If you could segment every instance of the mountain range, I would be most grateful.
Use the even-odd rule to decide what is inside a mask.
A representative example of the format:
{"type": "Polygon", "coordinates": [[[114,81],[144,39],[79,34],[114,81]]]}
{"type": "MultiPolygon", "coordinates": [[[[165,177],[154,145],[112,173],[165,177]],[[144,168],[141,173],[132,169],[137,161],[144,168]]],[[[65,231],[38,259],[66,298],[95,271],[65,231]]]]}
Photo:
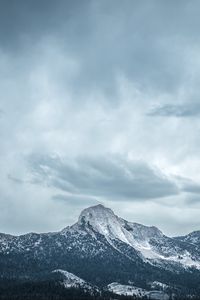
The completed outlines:
{"type": "Polygon", "coordinates": [[[97,205],[84,209],[81,213],[77,222],[73,225],[69,226],[58,232],[46,233],[29,233],[24,235],[16,236],[0,233],[0,276],[2,280],[42,280],[46,278],[58,278],[66,287],[73,286],[81,286],[89,290],[99,291],[104,288],[116,294],[144,296],[157,291],[157,299],[170,299],[163,298],[171,295],[198,296],[200,292],[200,231],[196,231],[184,236],[172,237],[165,236],[156,226],[146,226],[141,224],[129,222],[115,215],[112,210],[101,205],[97,205]]]}

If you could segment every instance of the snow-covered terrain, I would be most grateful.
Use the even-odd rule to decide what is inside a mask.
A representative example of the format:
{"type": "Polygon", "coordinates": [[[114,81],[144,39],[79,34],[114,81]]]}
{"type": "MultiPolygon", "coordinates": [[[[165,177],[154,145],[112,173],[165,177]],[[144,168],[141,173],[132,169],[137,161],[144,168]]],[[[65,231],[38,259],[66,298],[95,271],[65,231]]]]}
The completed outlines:
{"type": "Polygon", "coordinates": [[[91,232],[91,228],[96,231],[105,236],[108,242],[113,246],[113,240],[119,240],[136,249],[143,259],[148,261],[153,264],[159,262],[159,265],[163,261],[175,263],[181,265],[185,268],[190,267],[195,267],[200,269],[200,256],[197,257],[188,251],[188,247],[184,248],[185,245],[178,245],[175,240],[164,235],[159,229],[154,226],[149,227],[141,224],[129,222],[115,215],[112,210],[101,205],[96,205],[98,206],[90,207],[82,211],[79,218],[78,223],[71,227],[72,229],[76,229],[82,224],[87,224],[91,226],[87,229],[91,232]]]}
{"type": "Polygon", "coordinates": [[[86,284],[86,282],[82,279],[75,275],[71,273],[61,269],[56,269],[58,270],[54,270],[53,273],[59,273],[63,275],[65,279],[64,280],[63,282],[66,288],[74,287],[85,286],[86,284]]]}
{"type": "Polygon", "coordinates": [[[63,283],[66,288],[82,288],[88,290],[94,290],[94,287],[90,284],[88,283],[84,280],[77,276],[72,273],[65,271],[67,270],[58,269],[56,270],[54,270],[53,273],[58,273],[62,274],[64,278],[63,283]]]}
{"type": "Polygon", "coordinates": [[[165,290],[171,287],[168,286],[168,285],[158,281],[155,281],[151,283],[151,288],[154,289],[159,289],[164,291],[165,290]]]}
{"type": "Polygon", "coordinates": [[[175,237],[175,239],[191,244],[193,244],[195,246],[200,247],[200,229],[199,231],[195,231],[188,234],[188,235],[177,237],[175,237]]]}
{"type": "Polygon", "coordinates": [[[123,285],[119,283],[115,282],[113,282],[107,286],[108,290],[116,294],[120,295],[131,296],[135,296],[133,295],[140,297],[147,295],[147,291],[145,290],[144,289],[129,285],[123,285]]]}
{"type": "MultiPolygon", "coordinates": [[[[138,298],[146,296],[149,300],[150,299],[168,300],[169,296],[165,293],[155,288],[159,288],[157,287],[164,289],[166,285],[159,282],[153,282],[151,286],[154,289],[150,291],[131,285],[124,285],[116,282],[110,283],[112,284],[107,285],[107,290],[115,294],[129,296],[137,296],[138,298]]],[[[62,275],[63,277],[62,284],[63,284],[65,288],[73,288],[82,289],[92,294],[94,291],[98,292],[100,291],[97,287],[90,284],[81,278],[65,270],[59,269],[52,271],[52,273],[58,273],[62,275]]]]}
{"type": "MultiPolygon", "coordinates": [[[[110,245],[119,251],[121,251],[116,245],[116,241],[119,241],[134,249],[143,260],[152,264],[158,265],[165,268],[170,265],[172,266],[176,265],[183,268],[194,267],[200,270],[200,232],[194,232],[184,237],[170,238],[166,236],[157,228],[153,226],[148,227],[141,224],[129,222],[115,215],[112,210],[101,205],[97,205],[83,210],[77,223],[64,229],[60,233],[38,234],[31,233],[17,237],[9,235],[0,234],[0,251],[8,253],[15,251],[26,252],[33,248],[40,252],[43,248],[45,239],[55,237],[57,245],[61,247],[63,243],[60,236],[66,236],[66,239],[70,235],[75,237],[85,236],[89,234],[92,238],[96,238],[96,233],[98,233],[105,237],[105,238],[110,245]]],[[[101,248],[93,251],[100,251],[101,248]]]]}
{"type": "Polygon", "coordinates": [[[122,289],[131,293],[143,293],[141,287],[143,282],[155,282],[148,289],[165,290],[165,285],[174,286],[174,279],[180,287],[183,282],[179,274],[184,274],[184,278],[193,276],[192,281],[199,282],[200,256],[200,232],[197,231],[181,237],[167,237],[157,228],[153,226],[145,226],[141,224],[129,222],[115,215],[112,210],[101,205],[97,205],[83,210],[77,222],[73,225],[65,228],[59,232],[41,234],[31,233],[19,236],[15,236],[4,234],[0,234],[0,277],[25,276],[31,277],[33,272],[35,276],[44,270],[51,272],[52,270],[63,275],[63,281],[66,287],[81,286],[88,289],[92,287],[88,282],[94,285],[99,285],[104,286],[111,282],[125,282],[127,285],[112,284],[112,288],[122,289]],[[33,265],[34,260],[34,270],[31,269],[33,265]],[[134,281],[134,285],[128,283],[134,281]],[[27,274],[23,273],[26,269],[27,274]],[[79,277],[73,274],[78,274],[79,277]]]}
{"type": "Polygon", "coordinates": [[[146,299],[152,299],[157,300],[155,299],[162,300],[168,300],[169,298],[168,294],[164,292],[156,290],[148,291],[144,289],[130,285],[123,285],[116,282],[113,282],[107,286],[108,290],[114,293],[119,295],[132,296],[136,296],[139,298],[141,298],[145,296],[148,298],[146,299]]]}

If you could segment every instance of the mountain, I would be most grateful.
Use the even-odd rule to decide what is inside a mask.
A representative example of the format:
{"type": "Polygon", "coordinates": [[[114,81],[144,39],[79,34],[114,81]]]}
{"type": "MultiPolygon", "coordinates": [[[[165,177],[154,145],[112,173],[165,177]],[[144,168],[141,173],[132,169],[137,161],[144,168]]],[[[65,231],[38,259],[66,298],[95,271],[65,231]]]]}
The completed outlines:
{"type": "Polygon", "coordinates": [[[60,273],[63,277],[63,278],[62,282],[65,288],[80,288],[90,292],[91,293],[98,291],[98,288],[88,283],[84,280],[77,276],[71,273],[64,270],[58,269],[59,270],[55,270],[51,273],[60,273]]]}
{"type": "Polygon", "coordinates": [[[198,250],[198,249],[200,246],[200,229],[199,231],[195,231],[191,233],[188,234],[188,235],[176,237],[174,238],[180,241],[184,241],[183,242],[191,244],[195,246],[197,250],[198,250]]]}
{"type": "Polygon", "coordinates": [[[30,280],[48,278],[57,272],[69,279],[72,273],[91,286],[104,287],[114,282],[126,286],[131,282],[131,286],[146,290],[152,290],[150,283],[157,282],[171,287],[171,291],[186,294],[196,294],[200,293],[200,257],[199,232],[194,232],[184,237],[177,237],[171,238],[166,236],[157,228],[153,226],[148,227],[141,224],[129,222],[115,215],[112,210],[101,205],[97,205],[86,209],[82,211],[77,222],[73,225],[65,228],[59,232],[47,233],[41,234],[31,233],[19,236],[15,236],[4,234],[0,234],[0,275],[2,279],[13,280],[25,279],[30,280]]]}
{"type": "MultiPolygon", "coordinates": [[[[173,264],[182,265],[179,267],[195,267],[200,269],[200,249],[195,249],[195,252],[191,244],[195,241],[192,233],[190,240],[178,239],[173,239],[166,236],[157,228],[153,226],[151,227],[129,222],[115,215],[112,210],[101,205],[97,205],[86,209],[82,212],[79,218],[78,223],[71,227],[74,229],[78,228],[82,225],[86,224],[85,228],[89,229],[90,234],[94,231],[99,233],[104,236],[111,246],[116,246],[114,241],[119,241],[126,244],[138,252],[136,253],[145,261],[155,264],[159,263],[164,268],[167,260],[168,265],[173,264]]],[[[195,236],[196,242],[198,238],[195,236]]]]}

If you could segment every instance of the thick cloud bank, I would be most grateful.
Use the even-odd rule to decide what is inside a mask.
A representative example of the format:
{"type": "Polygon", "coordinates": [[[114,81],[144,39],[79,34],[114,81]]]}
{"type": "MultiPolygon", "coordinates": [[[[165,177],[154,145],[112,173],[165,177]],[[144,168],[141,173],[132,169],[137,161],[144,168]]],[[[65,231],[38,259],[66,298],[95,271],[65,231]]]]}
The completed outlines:
{"type": "Polygon", "coordinates": [[[200,167],[199,149],[200,145],[200,95],[199,91],[200,63],[199,15],[200,5],[199,1],[175,1],[115,0],[107,1],[88,0],[82,1],[24,0],[14,1],[0,0],[0,231],[12,233],[23,233],[29,231],[46,231],[59,229],[75,221],[81,209],[99,201],[112,208],[120,215],[133,221],[159,226],[164,232],[174,235],[200,229],[199,213],[200,167]]]}

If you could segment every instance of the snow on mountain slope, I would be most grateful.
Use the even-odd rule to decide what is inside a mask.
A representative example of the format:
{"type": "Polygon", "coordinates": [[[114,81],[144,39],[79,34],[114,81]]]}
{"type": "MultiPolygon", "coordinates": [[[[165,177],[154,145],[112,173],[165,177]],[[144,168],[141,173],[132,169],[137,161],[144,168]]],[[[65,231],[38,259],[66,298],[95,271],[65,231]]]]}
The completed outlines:
{"type": "Polygon", "coordinates": [[[103,235],[112,246],[113,244],[113,240],[119,240],[135,249],[142,258],[152,263],[157,262],[165,261],[165,263],[175,263],[184,267],[195,267],[200,269],[200,257],[192,255],[188,249],[183,247],[171,238],[167,237],[157,228],[153,226],[148,227],[141,224],[133,223],[127,221],[115,215],[112,210],[101,205],[95,205],[97,206],[89,207],[81,212],[78,222],[70,228],[77,228],[78,226],[85,225],[89,233],[95,231],[103,235]]]}
{"type": "Polygon", "coordinates": [[[168,286],[168,285],[158,281],[155,281],[150,284],[151,286],[151,288],[156,289],[160,289],[164,291],[165,290],[171,287],[168,286]]]}
{"type": "Polygon", "coordinates": [[[63,284],[65,287],[66,288],[82,288],[88,290],[94,290],[94,287],[88,283],[84,280],[77,276],[72,273],[65,271],[67,270],[58,269],[51,272],[56,273],[58,273],[62,274],[64,278],[63,283],[63,284]]]}
{"type": "Polygon", "coordinates": [[[120,295],[131,296],[135,296],[142,297],[146,295],[147,295],[147,291],[145,290],[144,289],[129,285],[123,285],[119,283],[115,282],[113,282],[107,286],[108,290],[116,294],[120,295]]]}
{"type": "Polygon", "coordinates": [[[78,224],[85,224],[90,225],[93,229],[106,237],[108,241],[112,241],[112,239],[117,239],[133,247],[141,252],[146,257],[152,258],[156,258],[157,256],[152,250],[149,245],[148,241],[152,238],[158,237],[158,238],[163,236],[162,232],[155,227],[148,227],[140,224],[128,222],[119,217],[115,215],[111,209],[106,208],[102,205],[98,205],[93,207],[90,207],[82,211],[79,218],[78,224]]]}
{"type": "Polygon", "coordinates": [[[141,224],[129,222],[115,215],[112,210],[101,205],[97,205],[83,210],[79,217],[78,222],[71,226],[67,227],[61,231],[56,233],[37,234],[31,233],[19,236],[13,236],[4,234],[0,234],[0,253],[4,253],[7,255],[10,253],[23,253],[28,256],[32,254],[35,257],[42,259],[48,256],[70,255],[75,251],[83,257],[108,256],[109,253],[118,251],[123,256],[134,261],[141,260],[160,267],[164,269],[174,270],[175,269],[194,267],[200,270],[200,248],[199,244],[200,236],[199,232],[195,232],[183,237],[171,238],[166,236],[157,228],[153,226],[145,226],[141,224]]]}
{"type": "Polygon", "coordinates": [[[119,295],[130,296],[135,296],[139,298],[145,297],[146,295],[147,299],[169,300],[169,296],[165,293],[161,291],[156,290],[150,291],[131,285],[123,285],[116,282],[113,282],[107,286],[108,290],[114,293],[119,295]]]}
{"type": "Polygon", "coordinates": [[[89,224],[96,231],[103,235],[108,239],[116,238],[126,243],[130,243],[129,242],[125,234],[121,225],[120,219],[115,215],[111,209],[107,208],[106,208],[102,205],[97,205],[97,206],[86,208],[88,209],[83,210],[79,217],[78,224],[89,224]]]}
{"type": "MultiPolygon", "coordinates": [[[[138,298],[146,296],[150,299],[160,299],[160,300],[164,299],[168,300],[169,298],[167,294],[157,289],[158,288],[162,287],[163,291],[167,286],[158,282],[156,282],[152,283],[152,288],[154,288],[154,290],[150,291],[131,285],[125,285],[115,282],[112,283],[106,286],[109,291],[119,295],[132,296],[137,296],[138,298]],[[157,296],[157,298],[151,298],[151,295],[157,296]]],[[[66,288],[80,288],[91,293],[91,295],[94,291],[99,292],[100,290],[96,287],[88,283],[84,280],[77,276],[65,270],[59,269],[55,269],[57,270],[52,271],[52,273],[59,273],[64,276],[62,277],[64,278],[62,283],[65,287],[66,288]]]]}
{"type": "Polygon", "coordinates": [[[199,231],[195,231],[188,234],[184,236],[175,237],[175,239],[188,243],[189,243],[196,246],[200,246],[200,229],[199,231]]]}

